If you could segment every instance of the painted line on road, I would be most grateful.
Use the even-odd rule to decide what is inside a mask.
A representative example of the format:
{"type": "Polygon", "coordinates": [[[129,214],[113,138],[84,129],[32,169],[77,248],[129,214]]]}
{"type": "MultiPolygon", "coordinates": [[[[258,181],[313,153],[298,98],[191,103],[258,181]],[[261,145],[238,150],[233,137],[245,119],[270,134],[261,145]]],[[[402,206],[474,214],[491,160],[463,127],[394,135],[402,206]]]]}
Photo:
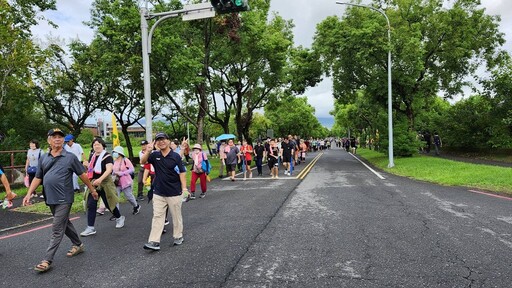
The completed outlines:
{"type": "Polygon", "coordinates": [[[304,178],[309,172],[318,160],[324,153],[323,152],[318,155],[302,170],[300,172],[297,176],[296,179],[304,179],[304,178]]]}
{"type": "Polygon", "coordinates": [[[369,170],[376,175],[376,176],[382,180],[386,180],[385,179],[381,174],[377,172],[362,161],[357,157],[351,153],[348,153],[357,160],[369,170]]]}
{"type": "Polygon", "coordinates": [[[485,195],[497,198],[508,200],[512,200],[512,198],[510,197],[498,195],[486,192],[475,190],[467,190],[470,192],[485,195]]]}
{"type": "MultiPolygon", "coordinates": [[[[0,237],[0,240],[6,239],[25,234],[47,228],[52,226],[52,224],[48,224],[42,226],[36,227],[32,229],[12,234],[0,237]]],[[[33,222],[26,224],[20,225],[2,230],[1,232],[12,230],[18,228],[20,228],[37,222],[33,222]]],[[[73,221],[78,219],[81,217],[73,217],[68,220],[73,221]]],[[[37,221],[38,222],[39,222],[51,219],[52,217],[44,219],[37,221]]]]}

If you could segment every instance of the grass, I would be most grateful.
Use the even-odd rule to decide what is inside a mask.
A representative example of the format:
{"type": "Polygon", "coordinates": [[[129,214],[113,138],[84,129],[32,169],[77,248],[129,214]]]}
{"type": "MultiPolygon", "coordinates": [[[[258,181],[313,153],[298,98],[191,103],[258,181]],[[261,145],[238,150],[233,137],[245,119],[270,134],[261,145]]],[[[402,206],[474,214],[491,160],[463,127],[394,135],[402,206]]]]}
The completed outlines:
{"type": "Polygon", "coordinates": [[[365,149],[358,149],[358,154],[367,160],[375,166],[389,173],[414,179],[450,186],[461,186],[484,190],[501,194],[512,195],[512,169],[507,167],[501,167],[454,161],[445,159],[420,155],[412,157],[397,157],[394,159],[395,167],[391,168],[387,168],[388,160],[388,156],[381,153],[365,149]]]}
{"type": "MultiPolygon", "coordinates": [[[[13,208],[16,211],[30,213],[46,214],[50,215],[51,214],[49,209],[44,202],[39,202],[29,206],[13,208]]],[[[71,212],[72,213],[84,212],[83,199],[83,193],[75,193],[75,199],[72,207],[71,212]]],[[[211,172],[209,175],[212,180],[219,177],[219,168],[220,162],[219,158],[209,158],[212,168],[211,172]]],[[[23,188],[13,189],[13,192],[17,194],[17,198],[23,198],[26,194],[28,189],[24,187],[23,188]]],[[[191,178],[190,165],[187,165],[188,172],[186,174],[187,183],[187,187],[189,188],[191,178]]],[[[133,191],[137,191],[138,187],[137,181],[134,181],[134,186],[133,191]]],[[[6,193],[2,192],[0,195],[0,199],[4,199],[6,193]]],[[[126,201],[123,197],[121,200],[122,203],[126,201]]],[[[38,188],[37,191],[41,191],[41,188],[38,188]]],[[[196,184],[199,185],[199,179],[196,184]]],[[[145,194],[146,192],[145,188],[144,190],[145,194]]]]}

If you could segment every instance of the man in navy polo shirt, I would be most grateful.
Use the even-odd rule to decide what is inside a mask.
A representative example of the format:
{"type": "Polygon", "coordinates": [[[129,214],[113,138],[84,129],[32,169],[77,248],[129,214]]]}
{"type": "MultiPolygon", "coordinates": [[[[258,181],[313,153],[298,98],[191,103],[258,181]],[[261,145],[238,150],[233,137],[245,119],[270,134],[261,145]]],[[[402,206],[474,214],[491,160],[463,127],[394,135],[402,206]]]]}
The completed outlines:
{"type": "Polygon", "coordinates": [[[188,192],[186,184],[186,176],[185,178],[186,169],[181,160],[181,156],[170,148],[170,141],[167,133],[157,133],[155,137],[155,143],[146,145],[146,150],[141,159],[141,164],[149,163],[153,165],[155,172],[155,179],[153,183],[153,211],[152,226],[148,242],[144,245],[144,249],[156,251],[160,250],[160,241],[165,222],[166,212],[168,206],[171,213],[173,225],[173,234],[174,240],[173,245],[181,245],[183,241],[183,225],[181,209],[183,192],[188,192]],[[157,151],[153,151],[153,146],[156,146],[157,151]]]}

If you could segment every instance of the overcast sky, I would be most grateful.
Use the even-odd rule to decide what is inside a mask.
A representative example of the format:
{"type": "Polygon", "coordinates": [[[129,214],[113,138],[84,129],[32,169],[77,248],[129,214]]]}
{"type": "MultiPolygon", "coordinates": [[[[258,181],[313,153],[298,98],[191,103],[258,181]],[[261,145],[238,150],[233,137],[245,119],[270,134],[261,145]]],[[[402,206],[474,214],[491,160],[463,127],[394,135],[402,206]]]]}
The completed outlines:
{"type": "MultiPolygon", "coordinates": [[[[310,47],[317,24],[328,16],[335,15],[342,15],[346,7],[342,5],[337,5],[335,0],[272,0],[271,9],[286,19],[292,19],[295,25],[294,32],[295,44],[310,47]]],[[[90,11],[92,0],[71,1],[67,0],[57,0],[57,10],[44,13],[50,19],[58,25],[59,29],[54,29],[45,24],[39,25],[33,29],[34,35],[42,39],[49,35],[60,38],[67,41],[78,38],[85,42],[90,42],[93,36],[93,31],[81,23],[90,19],[90,11]]],[[[481,0],[482,6],[486,8],[487,14],[502,16],[501,29],[507,40],[505,48],[512,53],[512,0],[481,0]]],[[[332,82],[327,79],[314,88],[309,89],[306,93],[309,103],[315,107],[317,117],[330,117],[329,111],[333,109],[332,82]]],[[[372,1],[364,0],[362,4],[367,4],[372,1]]]]}

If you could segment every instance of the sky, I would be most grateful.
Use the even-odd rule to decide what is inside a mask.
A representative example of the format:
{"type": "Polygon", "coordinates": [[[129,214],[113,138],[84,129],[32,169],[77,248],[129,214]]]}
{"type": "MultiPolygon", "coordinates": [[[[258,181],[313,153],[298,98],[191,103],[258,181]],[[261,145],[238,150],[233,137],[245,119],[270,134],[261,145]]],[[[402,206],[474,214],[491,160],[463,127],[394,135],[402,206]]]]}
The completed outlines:
{"type": "MultiPolygon", "coordinates": [[[[294,26],[294,37],[295,45],[301,45],[305,47],[311,47],[316,25],[328,16],[337,15],[343,15],[347,5],[337,5],[335,0],[271,0],[271,10],[288,20],[293,20],[294,26]]],[[[54,29],[43,23],[37,26],[32,30],[35,36],[43,40],[49,35],[53,38],[58,37],[66,43],[77,38],[86,43],[90,42],[93,37],[93,31],[82,23],[90,19],[90,11],[92,0],[71,1],[67,0],[57,0],[57,11],[44,12],[45,16],[57,24],[60,28],[54,29]]],[[[512,0],[481,0],[482,6],[486,8],[487,14],[501,16],[500,30],[504,33],[507,42],[503,48],[512,53],[512,0]]],[[[308,89],[305,94],[308,98],[308,103],[315,107],[316,117],[333,117],[328,113],[333,109],[334,101],[332,94],[332,83],[331,79],[326,79],[315,87],[308,89]]],[[[363,0],[361,4],[369,4],[371,0],[363,0]]]]}

